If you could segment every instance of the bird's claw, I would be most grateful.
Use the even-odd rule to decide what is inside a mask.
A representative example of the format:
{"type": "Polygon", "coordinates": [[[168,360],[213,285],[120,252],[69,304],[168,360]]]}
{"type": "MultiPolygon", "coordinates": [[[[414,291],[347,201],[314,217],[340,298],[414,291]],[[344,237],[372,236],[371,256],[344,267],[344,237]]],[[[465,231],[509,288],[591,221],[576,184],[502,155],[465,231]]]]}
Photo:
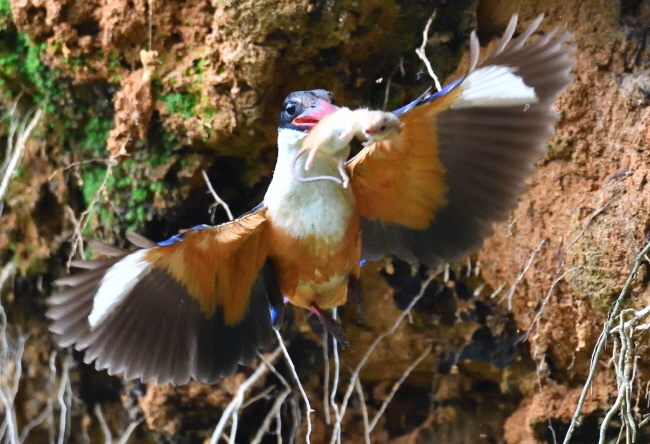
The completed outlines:
{"type": "Polygon", "coordinates": [[[330,313],[324,311],[313,301],[309,308],[310,311],[315,314],[323,326],[327,331],[333,338],[344,346],[349,347],[350,345],[349,341],[345,338],[345,334],[344,330],[342,326],[338,321],[334,319],[330,313]]]}

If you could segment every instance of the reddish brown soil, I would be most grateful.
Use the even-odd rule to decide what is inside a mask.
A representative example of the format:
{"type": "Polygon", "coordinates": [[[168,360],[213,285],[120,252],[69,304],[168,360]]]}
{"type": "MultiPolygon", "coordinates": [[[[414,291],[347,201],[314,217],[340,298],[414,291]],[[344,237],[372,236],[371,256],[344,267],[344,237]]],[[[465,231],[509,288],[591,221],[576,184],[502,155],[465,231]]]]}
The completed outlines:
{"type": "MultiPolygon", "coordinates": [[[[634,257],[646,242],[650,224],[649,143],[650,61],[642,27],[650,21],[650,5],[645,1],[622,13],[619,4],[597,0],[539,1],[484,0],[454,16],[454,31],[444,28],[446,8],[433,26],[430,52],[445,74],[454,71],[459,56],[444,44],[471,27],[475,11],[482,40],[499,36],[513,12],[518,12],[524,25],[544,11],[543,31],[565,26],[575,32],[576,54],[575,84],[558,100],[559,128],[510,221],[500,225],[472,262],[473,275],[467,278],[463,263],[452,267],[452,279],[441,283],[417,306],[411,324],[406,319],[370,356],[359,377],[371,420],[405,369],[431,345],[433,350],[410,374],[371,435],[372,442],[517,443],[551,442],[549,421],[560,438],[573,413],[589,369],[590,358],[611,305],[627,279],[634,257]],[[495,341],[482,350],[481,332],[495,341]],[[511,311],[504,295],[513,287],[511,311]],[[490,293],[503,285],[501,292],[490,300],[490,293]],[[471,292],[486,282],[479,296],[471,292]],[[527,342],[516,343],[530,329],[527,342]]],[[[156,122],[182,147],[157,167],[143,167],[142,179],[176,184],[157,197],[153,213],[171,221],[166,230],[203,222],[208,203],[199,170],[208,169],[222,197],[243,209],[255,203],[272,172],[278,105],[287,91],[322,87],[332,90],[343,105],[381,105],[383,87],[403,56],[408,79],[395,78],[391,100],[400,104],[422,88],[414,80],[421,67],[412,54],[433,6],[387,0],[355,1],[145,1],[11,0],[16,28],[37,42],[48,43],[43,62],[92,95],[98,83],[111,90],[112,126],[105,146],[112,157],[147,153],[156,122]],[[196,101],[185,115],[169,99],[175,95],[196,101]]],[[[0,289],[9,318],[11,337],[31,331],[23,360],[27,369],[15,404],[21,428],[46,406],[59,379],[51,380],[48,360],[52,349],[42,313],[51,280],[62,274],[73,220],[83,209],[78,197],[83,169],[69,165],[89,160],[80,149],[67,150],[51,132],[27,145],[21,175],[11,184],[0,220],[0,258],[17,260],[19,271],[12,288],[0,289]]],[[[142,387],[93,371],[75,354],[71,374],[73,400],[71,442],[103,439],[94,405],[100,405],[114,436],[119,436],[130,421],[142,419],[132,442],[201,442],[206,440],[250,368],[215,386],[142,387]]],[[[342,351],[340,401],[353,370],[377,335],[390,329],[401,312],[395,305],[393,289],[378,275],[379,265],[366,266],[362,282],[367,308],[361,324],[352,305],[342,316],[352,347],[342,351]]],[[[328,442],[332,427],[325,423],[322,396],[322,339],[303,310],[288,315],[285,335],[314,410],[312,443],[328,442]]],[[[610,346],[601,358],[592,394],[583,410],[583,418],[594,419],[594,430],[616,394],[610,346]]],[[[363,409],[355,393],[342,426],[343,442],[363,442],[363,409]]],[[[625,306],[639,308],[650,304],[648,264],[644,263],[625,306]]],[[[240,419],[246,441],[264,417],[267,398],[244,410],[240,419]]],[[[53,415],[29,436],[46,439],[59,421],[53,415]]],[[[643,387],[650,377],[650,367],[640,358],[636,378],[643,387]]],[[[648,351],[646,331],[638,337],[636,353],[642,357],[648,351]]],[[[269,376],[253,388],[254,395],[279,382],[269,376]]],[[[93,233],[123,239],[119,228],[108,235],[96,219],[93,233]]],[[[283,415],[290,429],[292,413],[288,403],[283,415]]],[[[154,231],[155,218],[150,216],[145,228],[154,231]]]]}

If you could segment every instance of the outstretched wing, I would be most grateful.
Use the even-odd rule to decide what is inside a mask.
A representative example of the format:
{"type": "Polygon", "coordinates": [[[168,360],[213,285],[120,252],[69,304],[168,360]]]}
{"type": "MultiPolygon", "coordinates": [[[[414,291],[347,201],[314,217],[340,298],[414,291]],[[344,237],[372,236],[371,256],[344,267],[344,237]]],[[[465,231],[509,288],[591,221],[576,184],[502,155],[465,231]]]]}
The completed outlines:
{"type": "Polygon", "coordinates": [[[492,224],[507,218],[525,187],[525,180],[533,171],[535,162],[545,153],[545,143],[553,134],[557,115],[551,108],[557,97],[572,81],[570,71],[574,64],[572,57],[571,34],[566,32],[560,35],[554,32],[528,43],[543,18],[539,16],[517,39],[511,40],[518,20],[514,15],[499,46],[477,67],[480,46],[474,33],[471,38],[470,67],[466,76],[451,83],[437,93],[426,93],[417,100],[395,112],[404,124],[401,134],[390,140],[366,148],[348,163],[348,169],[362,222],[362,256],[374,261],[388,254],[394,254],[403,259],[435,266],[442,261],[458,260],[468,253],[481,247],[484,239],[492,233],[492,224]]]}
{"type": "Polygon", "coordinates": [[[219,226],[194,229],[158,245],[139,237],[130,236],[132,241],[143,248],[131,253],[101,244],[95,244],[94,248],[109,259],[75,262],[76,267],[88,269],[85,273],[62,278],[57,283],[68,288],[50,298],[47,316],[54,321],[50,327],[63,347],[74,345],[77,350],[85,350],[85,363],[96,361],[96,369],[107,369],[110,374],[123,373],[125,378],[164,383],[184,384],[191,378],[208,384],[233,373],[239,363],[249,363],[259,348],[268,344],[273,336],[273,325],[281,320],[282,300],[272,263],[267,257],[268,241],[268,226],[263,208],[239,219],[219,226]]]}

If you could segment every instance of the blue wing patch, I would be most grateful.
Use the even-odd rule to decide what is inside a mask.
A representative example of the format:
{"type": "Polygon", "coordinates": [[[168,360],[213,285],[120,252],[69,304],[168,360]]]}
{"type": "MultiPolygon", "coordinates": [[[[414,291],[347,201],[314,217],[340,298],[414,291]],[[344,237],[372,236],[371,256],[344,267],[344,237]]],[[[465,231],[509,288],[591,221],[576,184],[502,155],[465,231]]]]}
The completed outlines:
{"type": "Polygon", "coordinates": [[[210,226],[205,224],[201,224],[193,227],[169,238],[169,239],[162,241],[157,244],[159,246],[169,246],[177,243],[183,240],[188,233],[192,231],[201,231],[207,228],[210,228],[210,226]]]}
{"type": "Polygon", "coordinates": [[[430,102],[446,94],[447,94],[461,84],[465,77],[463,77],[452,82],[444,87],[439,91],[434,93],[430,93],[431,87],[427,90],[419,97],[413,101],[406,105],[392,112],[397,116],[400,116],[411,110],[416,107],[430,102]]]}

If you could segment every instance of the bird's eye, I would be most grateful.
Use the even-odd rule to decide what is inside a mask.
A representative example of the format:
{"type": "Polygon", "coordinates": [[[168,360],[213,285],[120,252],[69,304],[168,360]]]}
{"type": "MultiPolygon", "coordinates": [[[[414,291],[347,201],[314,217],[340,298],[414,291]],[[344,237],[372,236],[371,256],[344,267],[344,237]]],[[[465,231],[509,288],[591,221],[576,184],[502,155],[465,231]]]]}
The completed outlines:
{"type": "Polygon", "coordinates": [[[297,110],[297,109],[296,105],[292,103],[288,103],[285,107],[285,112],[290,116],[294,116],[297,110]]]}

